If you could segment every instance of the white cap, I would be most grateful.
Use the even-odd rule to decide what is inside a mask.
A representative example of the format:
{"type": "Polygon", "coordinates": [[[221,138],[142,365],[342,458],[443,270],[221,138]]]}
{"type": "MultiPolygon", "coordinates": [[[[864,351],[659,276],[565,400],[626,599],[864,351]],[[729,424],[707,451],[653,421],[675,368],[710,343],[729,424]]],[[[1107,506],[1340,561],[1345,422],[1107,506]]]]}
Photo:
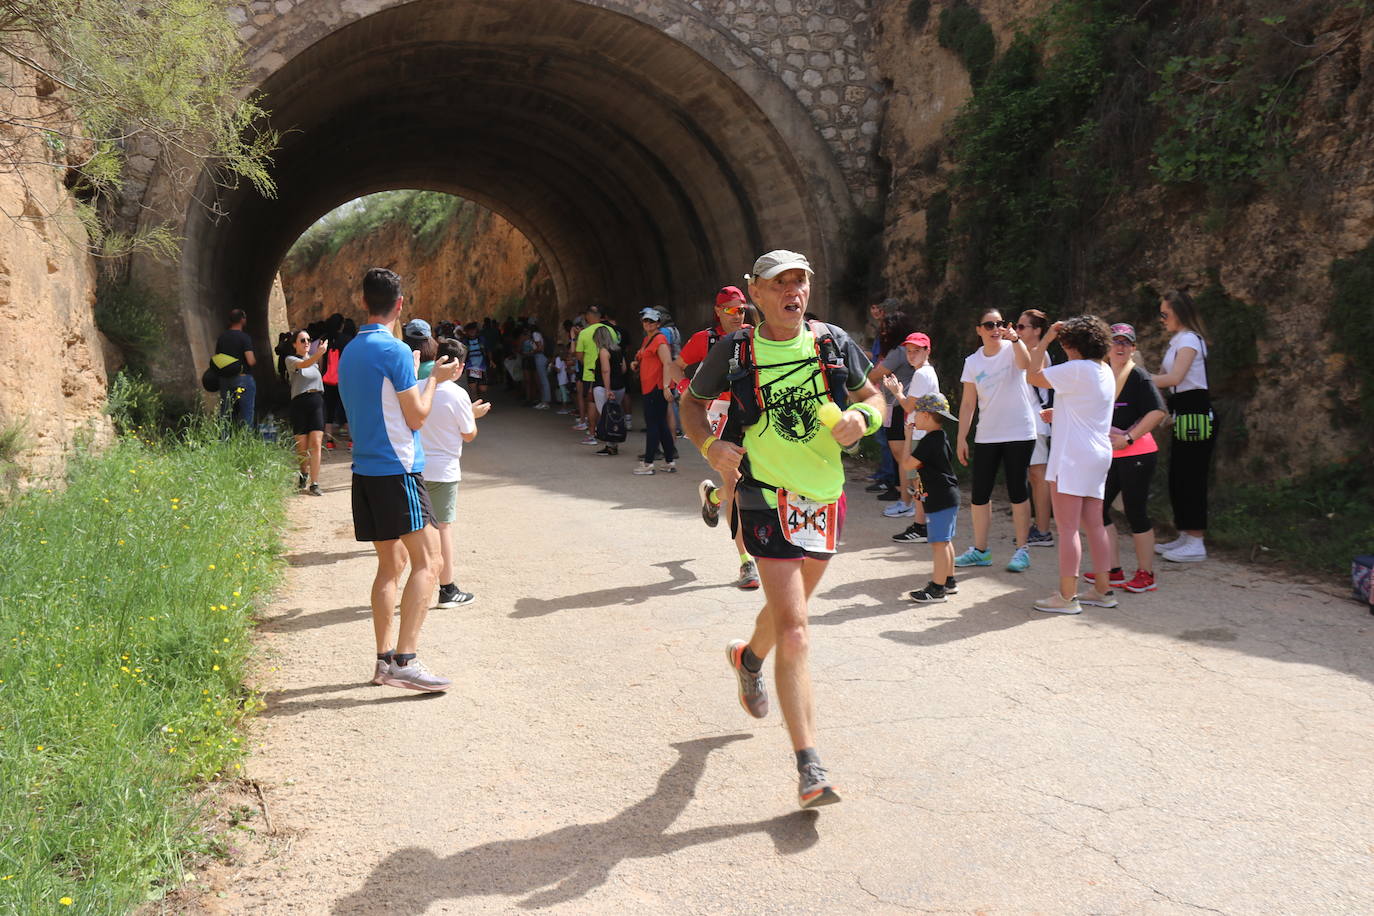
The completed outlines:
{"type": "Polygon", "coordinates": [[[804,269],[809,276],[814,273],[806,256],[800,253],[783,249],[777,249],[760,256],[755,263],[749,280],[770,279],[785,271],[793,269],[804,269]]]}

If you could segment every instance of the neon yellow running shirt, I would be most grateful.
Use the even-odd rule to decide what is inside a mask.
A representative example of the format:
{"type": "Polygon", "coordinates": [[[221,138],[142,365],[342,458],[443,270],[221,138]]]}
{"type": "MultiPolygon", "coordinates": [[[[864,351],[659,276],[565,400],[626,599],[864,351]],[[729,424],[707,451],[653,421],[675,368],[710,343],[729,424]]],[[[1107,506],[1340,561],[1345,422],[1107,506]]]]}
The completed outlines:
{"type": "MultiPolygon", "coordinates": [[[[768,340],[756,331],[753,338],[754,357],[764,408],[762,420],[745,429],[743,443],[751,477],[819,502],[833,502],[842,494],[844,479],[840,447],[816,416],[819,406],[828,400],[811,329],[805,328],[789,341],[768,340]]],[[[727,389],[727,376],[733,347],[723,340],[707,354],[689,389],[698,398],[709,400],[727,389]]],[[[832,333],[849,372],[847,387],[853,392],[864,386],[870,361],[842,329],[832,327],[832,333]]],[[[776,506],[775,492],[765,487],[764,496],[770,506],[776,506]]]]}

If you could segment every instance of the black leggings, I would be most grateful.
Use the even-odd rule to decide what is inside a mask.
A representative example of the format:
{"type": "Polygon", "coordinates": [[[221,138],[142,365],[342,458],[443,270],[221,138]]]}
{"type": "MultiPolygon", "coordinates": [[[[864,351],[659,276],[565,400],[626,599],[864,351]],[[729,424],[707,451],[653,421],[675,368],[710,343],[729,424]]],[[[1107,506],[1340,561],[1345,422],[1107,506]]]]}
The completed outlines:
{"type": "Polygon", "coordinates": [[[1150,453],[1113,459],[1106,478],[1103,508],[1104,524],[1111,525],[1110,507],[1118,494],[1122,497],[1125,512],[1133,534],[1141,534],[1151,530],[1153,526],[1148,511],[1148,501],[1151,483],[1157,460],[1157,453],[1150,453]]]}
{"type": "Polygon", "coordinates": [[[1008,499],[1014,505],[1026,502],[1029,498],[1028,471],[1036,440],[1031,440],[995,443],[974,443],[973,448],[973,475],[971,503],[976,506],[987,505],[990,501],[999,465],[1005,470],[1008,499]]]}
{"type": "Polygon", "coordinates": [[[1204,389],[1175,394],[1169,401],[1175,420],[1168,472],[1168,485],[1175,526],[1179,531],[1206,530],[1208,522],[1207,511],[1210,463],[1215,441],[1215,429],[1208,392],[1204,389]]]}

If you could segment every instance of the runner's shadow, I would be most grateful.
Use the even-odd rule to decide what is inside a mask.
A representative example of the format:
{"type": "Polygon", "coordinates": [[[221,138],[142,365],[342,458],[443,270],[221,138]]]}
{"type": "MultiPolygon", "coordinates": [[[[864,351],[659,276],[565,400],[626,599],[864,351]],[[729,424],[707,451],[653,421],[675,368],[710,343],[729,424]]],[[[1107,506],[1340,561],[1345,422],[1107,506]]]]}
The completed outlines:
{"type": "Polygon", "coordinates": [[[383,705],[441,697],[442,693],[435,693],[406,691],[398,694],[391,689],[378,688],[361,679],[355,682],[321,685],[268,692],[263,695],[264,708],[260,715],[265,719],[319,711],[345,709],[366,705],[383,705]],[[322,694],[350,692],[356,691],[355,696],[321,698],[322,694]]]}
{"type": "Polygon", "coordinates": [[[356,606],[352,607],[336,608],[305,615],[305,608],[292,608],[284,614],[264,619],[258,623],[258,630],[267,633],[289,633],[325,627],[341,623],[348,623],[370,618],[371,612],[370,606],[356,606]]]}
{"type": "Polygon", "coordinates": [[[375,551],[370,549],[350,551],[317,551],[295,554],[286,557],[288,565],[294,568],[328,565],[345,561],[358,557],[375,555],[375,551]]]}
{"type": "Polygon", "coordinates": [[[393,853],[375,868],[364,886],[335,905],[334,914],[411,914],[425,911],[436,902],[479,896],[523,897],[516,905],[529,910],[577,900],[606,882],[617,865],[628,859],[661,857],[689,847],[755,833],[768,834],[780,855],[796,854],[818,842],[814,812],[799,812],[756,821],[666,832],[691,801],[710,751],[752,736],[737,734],[673,744],[680,757],[660,778],[653,794],[603,822],[567,826],[535,837],[488,842],[441,858],[428,849],[412,846],[393,853]]]}
{"type": "Polygon", "coordinates": [[[697,576],[684,568],[689,559],[652,564],[668,571],[670,578],[662,582],[638,586],[617,586],[565,597],[541,598],[521,598],[516,600],[515,609],[508,617],[520,619],[544,616],[560,611],[640,604],[653,598],[668,595],[678,595],[694,591],[724,587],[725,583],[684,587],[678,587],[698,580],[697,576]]]}
{"type": "Polygon", "coordinates": [[[915,606],[930,615],[927,619],[939,621],[936,625],[923,630],[911,631],[885,631],[878,634],[883,638],[906,645],[921,647],[937,646],[1057,616],[1030,610],[1030,601],[1009,604],[1009,599],[1015,600],[1014,596],[1003,595],[998,598],[961,606],[956,604],[958,596],[951,597],[949,603],[915,606]],[[953,611],[957,611],[959,616],[946,616],[953,611]]]}

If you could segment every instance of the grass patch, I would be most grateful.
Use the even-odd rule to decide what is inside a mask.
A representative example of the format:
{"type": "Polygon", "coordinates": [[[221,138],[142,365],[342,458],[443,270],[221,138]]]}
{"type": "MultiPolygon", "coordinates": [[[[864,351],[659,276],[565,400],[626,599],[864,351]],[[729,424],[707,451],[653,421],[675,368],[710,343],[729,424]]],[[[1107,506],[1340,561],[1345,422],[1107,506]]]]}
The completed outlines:
{"type": "Polygon", "coordinates": [[[1354,460],[1317,469],[1304,475],[1261,484],[1231,484],[1214,487],[1208,537],[1224,547],[1294,570],[1317,575],[1349,575],[1351,558],[1374,550],[1374,479],[1367,462],[1354,460]]]}
{"type": "Polygon", "coordinates": [[[235,728],[258,701],[244,690],[252,610],[276,580],[290,459],[285,451],[244,434],[219,443],[214,423],[206,423],[165,443],[126,436],[105,454],[76,462],[66,491],[30,492],[0,508],[0,724],[0,913],[123,913],[175,886],[185,857],[206,850],[192,793],[199,784],[236,771],[243,750],[235,728]]]}

